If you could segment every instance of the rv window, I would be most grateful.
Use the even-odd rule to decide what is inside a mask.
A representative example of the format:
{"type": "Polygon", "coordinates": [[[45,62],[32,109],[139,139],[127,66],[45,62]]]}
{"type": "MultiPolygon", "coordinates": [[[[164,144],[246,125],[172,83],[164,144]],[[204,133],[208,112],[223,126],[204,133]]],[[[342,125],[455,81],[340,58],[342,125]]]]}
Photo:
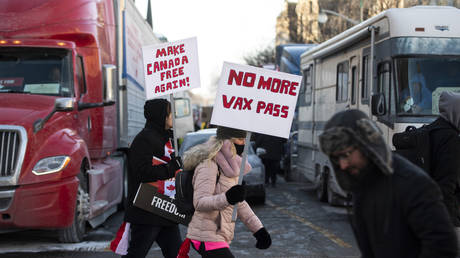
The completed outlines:
{"type": "Polygon", "coordinates": [[[446,91],[460,92],[460,79],[457,74],[460,69],[460,58],[456,57],[433,57],[426,56],[422,57],[396,58],[394,62],[395,68],[396,87],[397,111],[400,115],[439,115],[438,105],[439,97],[441,92],[446,91]]]}
{"type": "Polygon", "coordinates": [[[358,85],[358,78],[357,80],[358,75],[356,66],[353,66],[352,69],[352,73],[351,96],[351,104],[354,105],[356,104],[356,92],[358,85]]]}
{"type": "Polygon", "coordinates": [[[302,88],[304,88],[305,94],[305,101],[306,105],[311,105],[312,95],[312,77],[311,70],[310,68],[306,70],[304,70],[303,74],[303,78],[302,83],[305,85],[302,85],[302,88]]]}
{"type": "Polygon", "coordinates": [[[361,97],[362,103],[368,103],[369,95],[369,69],[368,56],[363,56],[362,69],[362,80],[361,97]]]}
{"type": "Polygon", "coordinates": [[[384,95],[387,109],[389,109],[389,100],[390,94],[391,80],[390,82],[391,75],[390,64],[389,62],[385,62],[378,65],[378,79],[376,92],[383,93],[384,95]]]}
{"type": "Polygon", "coordinates": [[[337,67],[336,94],[336,101],[339,102],[343,102],[347,101],[348,97],[348,75],[349,61],[344,61],[346,62],[339,63],[337,67]]]}

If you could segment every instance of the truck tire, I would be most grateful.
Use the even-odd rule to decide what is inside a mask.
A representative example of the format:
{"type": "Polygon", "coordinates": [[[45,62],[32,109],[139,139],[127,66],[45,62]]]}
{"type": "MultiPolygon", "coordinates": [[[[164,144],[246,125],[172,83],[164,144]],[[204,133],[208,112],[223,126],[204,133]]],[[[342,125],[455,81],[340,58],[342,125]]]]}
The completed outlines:
{"type": "Polygon", "coordinates": [[[318,185],[316,189],[316,192],[318,200],[322,202],[326,202],[328,197],[327,192],[328,177],[327,173],[320,173],[319,176],[319,180],[318,185]]]}
{"type": "Polygon", "coordinates": [[[59,241],[63,243],[77,243],[82,241],[84,237],[86,232],[86,228],[87,216],[89,212],[89,203],[88,186],[88,182],[85,171],[86,171],[86,167],[82,165],[81,171],[77,176],[80,181],[78,188],[76,202],[74,219],[72,224],[68,227],[58,231],[59,237],[59,241]]]}

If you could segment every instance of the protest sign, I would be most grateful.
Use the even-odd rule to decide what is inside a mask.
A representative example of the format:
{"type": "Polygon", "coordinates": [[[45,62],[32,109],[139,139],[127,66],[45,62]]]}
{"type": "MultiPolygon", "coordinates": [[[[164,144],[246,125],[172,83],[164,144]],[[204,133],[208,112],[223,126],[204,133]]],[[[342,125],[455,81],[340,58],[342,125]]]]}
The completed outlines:
{"type": "Polygon", "coordinates": [[[264,69],[250,66],[234,64],[225,62],[223,66],[222,74],[220,78],[211,120],[211,124],[218,125],[240,129],[248,131],[288,138],[295,109],[297,99],[301,84],[301,76],[264,69]]]}
{"type": "Polygon", "coordinates": [[[177,208],[174,199],[166,195],[158,193],[157,188],[148,183],[142,183],[139,187],[133,203],[133,205],[144,210],[148,211],[157,215],[165,218],[174,222],[186,225],[190,222],[192,216],[183,214],[177,212],[177,208]]]}
{"type": "Polygon", "coordinates": [[[180,91],[189,90],[195,88],[200,87],[200,79],[197,46],[197,42],[196,38],[190,38],[179,41],[155,45],[146,46],[142,48],[144,64],[144,73],[146,89],[146,98],[150,99],[180,91]]]}

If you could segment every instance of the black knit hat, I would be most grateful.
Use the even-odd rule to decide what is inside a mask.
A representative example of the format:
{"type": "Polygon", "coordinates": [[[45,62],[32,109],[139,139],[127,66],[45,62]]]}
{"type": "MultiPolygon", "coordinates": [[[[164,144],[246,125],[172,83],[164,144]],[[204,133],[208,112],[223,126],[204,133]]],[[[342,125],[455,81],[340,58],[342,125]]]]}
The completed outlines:
{"type": "Polygon", "coordinates": [[[220,126],[218,126],[217,129],[216,138],[221,140],[233,138],[245,138],[246,136],[246,131],[232,128],[220,126]]]}

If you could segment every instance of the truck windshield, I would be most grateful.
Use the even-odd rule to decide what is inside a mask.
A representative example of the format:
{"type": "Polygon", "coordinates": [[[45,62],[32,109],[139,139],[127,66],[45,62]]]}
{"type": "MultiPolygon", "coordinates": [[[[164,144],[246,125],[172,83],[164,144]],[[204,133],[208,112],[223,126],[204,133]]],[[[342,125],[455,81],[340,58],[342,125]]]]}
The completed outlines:
{"type": "Polygon", "coordinates": [[[0,94],[9,93],[22,93],[48,95],[54,96],[71,97],[73,92],[72,81],[70,74],[71,67],[70,64],[71,56],[69,51],[62,49],[40,48],[22,48],[6,47],[0,49],[0,94]]]}
{"type": "Polygon", "coordinates": [[[438,105],[439,97],[442,91],[453,91],[460,92],[460,77],[457,72],[460,71],[460,57],[425,57],[421,58],[395,58],[396,84],[397,111],[399,115],[439,115],[438,105]]]}

